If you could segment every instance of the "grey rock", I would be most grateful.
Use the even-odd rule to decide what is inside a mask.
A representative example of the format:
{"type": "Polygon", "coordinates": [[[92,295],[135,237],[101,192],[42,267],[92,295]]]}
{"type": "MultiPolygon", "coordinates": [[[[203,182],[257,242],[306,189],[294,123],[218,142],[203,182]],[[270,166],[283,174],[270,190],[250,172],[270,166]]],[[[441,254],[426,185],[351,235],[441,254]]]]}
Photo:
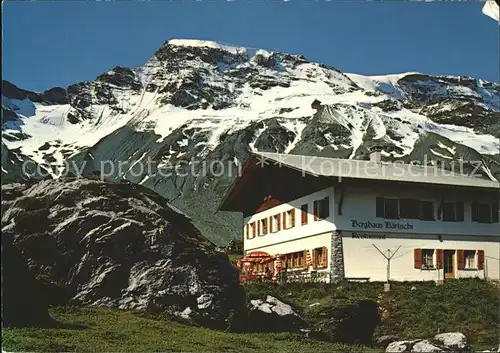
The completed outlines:
{"type": "Polygon", "coordinates": [[[2,259],[3,263],[2,270],[2,326],[7,327],[44,327],[53,325],[55,322],[50,316],[48,312],[48,297],[41,292],[42,287],[31,273],[26,259],[18,248],[13,243],[13,237],[8,235],[2,234],[2,259]]]}
{"type": "Polygon", "coordinates": [[[254,332],[283,332],[298,331],[307,327],[307,324],[296,311],[289,305],[272,296],[268,295],[265,299],[258,299],[250,301],[248,309],[248,317],[247,330],[254,332]]]}
{"type": "Polygon", "coordinates": [[[437,343],[453,349],[462,350],[466,350],[470,349],[469,345],[468,345],[466,336],[462,333],[458,332],[450,332],[446,333],[442,333],[435,336],[434,339],[437,343]]]}
{"type": "Polygon", "coordinates": [[[427,340],[423,340],[414,344],[412,348],[411,352],[419,352],[423,353],[438,352],[444,351],[443,349],[433,344],[427,340]]]}
{"type": "Polygon", "coordinates": [[[436,352],[448,351],[448,349],[444,349],[432,343],[428,340],[416,339],[417,340],[397,341],[393,342],[388,345],[386,349],[386,353],[407,352],[417,352],[421,353],[436,352]]]}
{"type": "Polygon", "coordinates": [[[191,320],[201,325],[214,328],[228,328],[230,318],[233,326],[245,313],[245,294],[239,283],[237,272],[224,255],[216,251],[214,245],[200,236],[199,232],[186,217],[170,208],[165,199],[148,189],[141,186],[84,179],[62,179],[58,180],[46,180],[33,184],[10,184],[2,186],[2,235],[12,237],[14,245],[21,250],[26,257],[33,273],[61,286],[63,293],[71,302],[89,305],[168,314],[191,320]]]}

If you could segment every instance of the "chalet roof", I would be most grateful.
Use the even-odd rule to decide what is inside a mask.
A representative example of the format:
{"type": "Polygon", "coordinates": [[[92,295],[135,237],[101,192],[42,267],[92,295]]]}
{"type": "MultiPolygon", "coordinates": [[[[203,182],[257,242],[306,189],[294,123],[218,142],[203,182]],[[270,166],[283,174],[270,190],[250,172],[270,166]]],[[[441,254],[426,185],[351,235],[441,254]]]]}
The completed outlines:
{"type": "MultiPolygon", "coordinates": [[[[259,175],[256,171],[261,168],[270,167],[275,171],[283,169],[283,173],[286,169],[295,170],[309,178],[320,177],[321,181],[309,185],[315,186],[326,185],[325,181],[335,177],[340,184],[343,179],[374,181],[382,181],[398,183],[407,183],[417,185],[434,185],[450,187],[473,188],[489,192],[494,190],[500,193],[500,182],[458,173],[458,164],[456,173],[437,166],[423,166],[407,164],[320,157],[262,152],[252,152],[243,166],[241,175],[237,177],[227,191],[218,208],[221,211],[241,211],[249,206],[250,198],[259,197],[258,193],[249,192],[244,186],[255,176],[259,175]],[[243,197],[246,201],[242,202],[243,197]]],[[[261,173],[258,183],[265,183],[261,173]]],[[[282,188],[290,187],[283,184],[282,188]]],[[[287,179],[288,183],[293,181],[287,179]]]]}
{"type": "Polygon", "coordinates": [[[379,162],[359,160],[320,157],[262,152],[252,152],[258,159],[261,166],[269,165],[271,164],[285,166],[316,176],[378,180],[444,185],[500,189],[500,182],[489,180],[480,177],[470,176],[463,173],[449,171],[437,166],[423,166],[399,163],[379,162]]]}

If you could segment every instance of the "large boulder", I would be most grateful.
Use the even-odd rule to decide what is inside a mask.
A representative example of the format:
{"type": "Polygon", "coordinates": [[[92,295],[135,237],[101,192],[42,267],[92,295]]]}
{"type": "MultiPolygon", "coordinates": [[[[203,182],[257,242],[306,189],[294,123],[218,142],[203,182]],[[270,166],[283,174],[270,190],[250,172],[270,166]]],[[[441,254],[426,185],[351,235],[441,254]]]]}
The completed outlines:
{"type": "Polygon", "coordinates": [[[2,296],[2,323],[4,327],[41,327],[50,325],[55,322],[50,316],[48,312],[48,303],[45,296],[40,293],[40,287],[38,283],[30,272],[27,262],[21,253],[12,243],[12,238],[2,234],[2,287],[3,291],[2,296]]]}
{"type": "Polygon", "coordinates": [[[390,343],[387,347],[386,350],[387,353],[413,352],[427,353],[428,352],[441,352],[445,350],[433,344],[427,340],[417,339],[416,340],[402,341],[398,341],[390,343]]]}
{"type": "Polygon", "coordinates": [[[450,332],[436,335],[432,340],[419,339],[403,341],[398,341],[390,343],[386,348],[386,352],[390,353],[397,352],[470,352],[472,348],[468,345],[466,336],[459,332],[450,332]]]}
{"type": "Polygon", "coordinates": [[[352,301],[345,299],[334,299],[326,305],[320,305],[309,308],[309,316],[316,318],[316,321],[313,327],[327,335],[330,341],[339,342],[350,344],[371,344],[376,326],[380,324],[380,317],[376,302],[369,300],[352,301]]]}
{"type": "Polygon", "coordinates": [[[84,179],[66,179],[62,180],[46,180],[33,184],[10,184],[2,186],[2,235],[12,237],[14,243],[25,255],[32,270],[37,276],[56,284],[65,292],[60,297],[68,297],[73,303],[168,314],[212,328],[226,328],[230,325],[235,325],[245,312],[245,293],[238,280],[238,274],[224,254],[216,251],[214,245],[202,237],[187,217],[172,209],[164,198],[141,186],[84,179]]]}
{"type": "Polygon", "coordinates": [[[470,346],[468,345],[466,336],[462,333],[458,332],[450,332],[446,333],[442,333],[435,336],[434,339],[438,344],[452,349],[462,351],[466,351],[470,349],[470,346]]]}
{"type": "Polygon", "coordinates": [[[293,308],[289,305],[284,303],[273,296],[267,295],[266,299],[262,300],[262,299],[251,300],[249,305],[247,329],[254,332],[289,332],[298,331],[305,328],[307,324],[293,308]]]}

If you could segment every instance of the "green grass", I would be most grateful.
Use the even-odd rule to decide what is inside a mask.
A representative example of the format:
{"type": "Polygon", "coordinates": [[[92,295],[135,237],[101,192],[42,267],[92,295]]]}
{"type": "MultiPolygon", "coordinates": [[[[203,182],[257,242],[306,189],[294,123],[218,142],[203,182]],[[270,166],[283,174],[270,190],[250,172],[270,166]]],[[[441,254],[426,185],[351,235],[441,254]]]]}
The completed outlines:
{"type": "Polygon", "coordinates": [[[326,307],[333,298],[366,299],[372,299],[378,303],[383,322],[376,330],[375,335],[395,334],[404,339],[431,338],[439,332],[447,332],[458,331],[465,334],[475,349],[488,349],[498,345],[500,314],[500,293],[498,284],[490,283],[477,279],[449,280],[445,285],[439,286],[432,282],[406,283],[393,283],[391,292],[383,293],[383,283],[344,283],[337,285],[323,284],[293,283],[281,286],[265,284],[251,284],[246,286],[247,296],[251,299],[262,297],[266,294],[274,295],[301,310],[302,314],[314,320],[314,313],[319,310],[319,306],[309,308],[310,304],[318,302],[326,307]]]}
{"type": "Polygon", "coordinates": [[[242,334],[230,333],[188,326],[165,320],[159,320],[129,312],[111,309],[64,307],[51,308],[51,315],[60,322],[67,325],[85,325],[87,328],[52,328],[48,329],[34,328],[26,328],[22,329],[6,328],[2,329],[3,337],[3,349],[10,352],[17,351],[42,352],[154,352],[162,351],[175,352],[327,352],[366,352],[371,350],[366,347],[352,346],[308,340],[288,333],[270,334],[242,334]]]}
{"type": "MultiPolygon", "coordinates": [[[[376,335],[397,334],[403,339],[431,338],[438,332],[460,331],[467,336],[474,349],[483,350],[498,345],[500,314],[500,294],[498,285],[475,279],[449,281],[443,286],[438,286],[434,283],[393,283],[391,292],[383,293],[383,283],[343,283],[338,285],[314,283],[298,283],[279,286],[265,283],[246,285],[248,299],[261,298],[268,294],[273,295],[297,308],[307,318],[312,320],[320,307],[308,305],[318,302],[326,308],[335,298],[372,299],[378,302],[383,321],[376,331],[376,335]]],[[[3,349],[7,351],[37,351],[52,352],[56,351],[93,352],[99,351],[114,352],[147,352],[158,351],[181,352],[337,352],[367,352],[369,348],[308,340],[290,333],[268,334],[240,334],[217,331],[184,325],[166,320],[149,317],[130,312],[108,309],[65,307],[51,308],[51,316],[66,326],[84,325],[88,328],[13,329],[3,329],[3,349]]]]}

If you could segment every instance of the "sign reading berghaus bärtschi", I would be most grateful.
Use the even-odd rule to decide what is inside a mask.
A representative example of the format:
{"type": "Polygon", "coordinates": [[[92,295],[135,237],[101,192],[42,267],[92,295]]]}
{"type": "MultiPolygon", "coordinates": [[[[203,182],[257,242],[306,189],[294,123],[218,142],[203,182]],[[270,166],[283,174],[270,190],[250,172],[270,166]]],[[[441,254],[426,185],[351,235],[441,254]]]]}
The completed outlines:
{"type": "Polygon", "coordinates": [[[414,230],[414,224],[407,222],[403,223],[399,222],[389,221],[376,222],[360,220],[351,220],[351,227],[361,229],[379,229],[402,230],[414,230]]]}

